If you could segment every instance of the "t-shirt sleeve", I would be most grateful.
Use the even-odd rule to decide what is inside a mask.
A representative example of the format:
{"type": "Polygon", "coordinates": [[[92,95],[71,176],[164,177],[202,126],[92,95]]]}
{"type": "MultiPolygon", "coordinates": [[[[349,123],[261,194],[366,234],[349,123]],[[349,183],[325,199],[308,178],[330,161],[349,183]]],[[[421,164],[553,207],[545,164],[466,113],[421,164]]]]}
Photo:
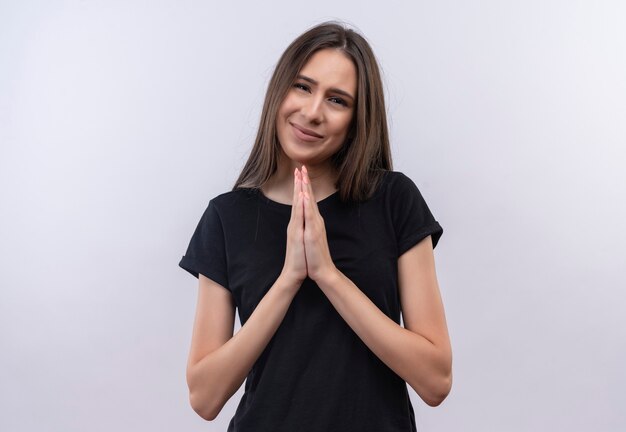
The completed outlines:
{"type": "Polygon", "coordinates": [[[392,189],[392,216],[398,248],[398,257],[430,234],[432,237],[433,249],[435,248],[444,230],[439,223],[434,217],[415,183],[408,177],[400,172],[400,176],[392,189]]]}
{"type": "Polygon", "coordinates": [[[224,233],[222,222],[214,202],[211,200],[203,214],[192,236],[185,254],[179,263],[179,266],[197,278],[202,274],[228,289],[227,266],[224,233]]]}

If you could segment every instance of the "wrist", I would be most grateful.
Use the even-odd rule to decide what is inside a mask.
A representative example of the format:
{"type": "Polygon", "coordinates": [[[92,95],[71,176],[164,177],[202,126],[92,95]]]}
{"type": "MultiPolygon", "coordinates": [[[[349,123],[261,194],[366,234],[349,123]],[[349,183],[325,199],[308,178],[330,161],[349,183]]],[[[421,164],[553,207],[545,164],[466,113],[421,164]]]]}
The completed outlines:
{"type": "Polygon", "coordinates": [[[314,280],[318,286],[322,286],[335,285],[337,281],[338,281],[342,274],[338,268],[334,264],[326,270],[320,273],[314,280]]]}
{"type": "Polygon", "coordinates": [[[297,291],[302,284],[304,280],[293,276],[285,272],[281,272],[277,279],[277,284],[284,289],[288,291],[297,291]]]}

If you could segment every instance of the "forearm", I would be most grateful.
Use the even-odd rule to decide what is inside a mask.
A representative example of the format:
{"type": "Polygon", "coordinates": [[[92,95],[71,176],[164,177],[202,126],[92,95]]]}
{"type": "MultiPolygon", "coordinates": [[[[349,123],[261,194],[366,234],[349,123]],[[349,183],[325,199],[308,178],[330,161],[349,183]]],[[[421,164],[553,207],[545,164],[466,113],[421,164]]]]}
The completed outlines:
{"type": "Polygon", "coordinates": [[[426,403],[433,406],[438,404],[449,392],[451,381],[451,363],[446,347],[438,347],[426,338],[399,325],[381,311],[351,280],[338,270],[317,281],[318,285],[345,321],[376,356],[414,389],[426,403]]]}
{"type": "Polygon", "coordinates": [[[261,300],[246,322],[232,338],[219,348],[212,352],[201,360],[192,368],[189,381],[190,395],[193,406],[200,406],[205,408],[203,417],[211,419],[215,418],[224,405],[241,386],[252,367],[275,333],[283,319],[297,291],[297,287],[280,276],[261,300]]]}

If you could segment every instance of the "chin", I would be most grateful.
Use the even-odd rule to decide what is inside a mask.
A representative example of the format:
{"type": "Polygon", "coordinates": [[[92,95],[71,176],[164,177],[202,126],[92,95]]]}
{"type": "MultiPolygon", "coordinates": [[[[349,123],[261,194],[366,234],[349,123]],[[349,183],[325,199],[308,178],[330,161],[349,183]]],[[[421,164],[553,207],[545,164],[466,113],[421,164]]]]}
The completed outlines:
{"type": "Polygon", "coordinates": [[[293,141],[289,138],[281,141],[279,138],[279,143],[286,143],[284,144],[279,144],[283,154],[287,157],[294,160],[301,158],[305,158],[313,152],[316,150],[312,147],[307,149],[301,144],[297,142],[293,141]]]}
{"type": "Polygon", "coordinates": [[[311,165],[319,163],[315,155],[306,155],[301,152],[291,152],[293,151],[286,152],[283,150],[284,159],[288,161],[296,162],[300,165],[311,165]]]}

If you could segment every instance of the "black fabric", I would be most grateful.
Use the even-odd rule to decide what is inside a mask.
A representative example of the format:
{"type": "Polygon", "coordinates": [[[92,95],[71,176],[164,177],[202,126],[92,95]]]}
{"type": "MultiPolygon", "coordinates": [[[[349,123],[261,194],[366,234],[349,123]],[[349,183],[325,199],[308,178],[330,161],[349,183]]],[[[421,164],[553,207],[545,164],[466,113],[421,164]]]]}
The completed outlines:
{"type": "MultiPolygon", "coordinates": [[[[415,417],[406,382],[385,365],[361,340],[346,323],[316,284],[307,277],[295,296],[281,324],[247,376],[244,393],[227,432],[293,432],[348,431],[405,432],[416,431],[415,417]]],[[[397,258],[429,234],[435,248],[444,230],[433,216],[415,183],[401,172],[388,170],[373,197],[362,203],[343,203],[337,192],[318,202],[319,211],[324,219],[330,252],[336,267],[359,287],[382,312],[400,325],[400,304],[398,288],[397,258]]],[[[245,324],[257,305],[276,280],[283,268],[286,246],[286,232],[292,206],[272,201],[256,189],[237,189],[211,199],[197,226],[179,266],[196,277],[201,273],[230,291],[237,305],[241,326],[245,324]]]]}

